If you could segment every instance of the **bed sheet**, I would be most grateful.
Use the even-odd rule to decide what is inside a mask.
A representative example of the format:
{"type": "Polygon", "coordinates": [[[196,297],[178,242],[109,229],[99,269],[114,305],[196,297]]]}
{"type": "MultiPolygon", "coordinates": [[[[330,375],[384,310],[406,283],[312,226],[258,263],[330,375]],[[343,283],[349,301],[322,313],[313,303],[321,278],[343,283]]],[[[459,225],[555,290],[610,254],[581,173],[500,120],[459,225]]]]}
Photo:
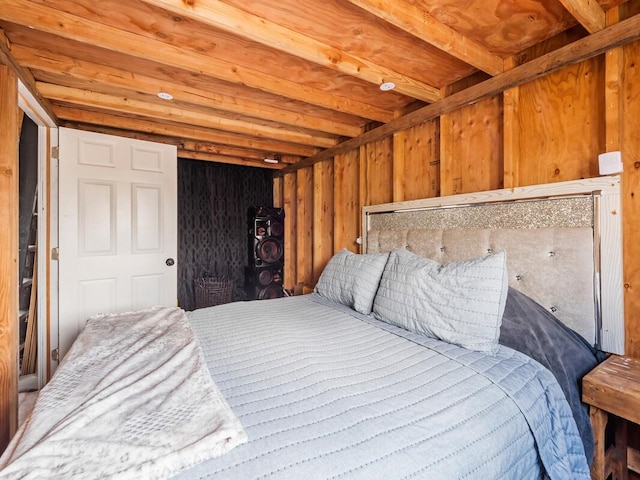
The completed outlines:
{"type": "Polygon", "coordinates": [[[248,433],[248,442],[219,458],[200,464],[177,477],[183,479],[437,479],[515,478],[589,479],[589,470],[572,413],[553,375],[533,360],[505,346],[493,357],[408,332],[311,295],[281,299],[230,304],[189,312],[189,318],[202,347],[211,376],[248,433]]]}

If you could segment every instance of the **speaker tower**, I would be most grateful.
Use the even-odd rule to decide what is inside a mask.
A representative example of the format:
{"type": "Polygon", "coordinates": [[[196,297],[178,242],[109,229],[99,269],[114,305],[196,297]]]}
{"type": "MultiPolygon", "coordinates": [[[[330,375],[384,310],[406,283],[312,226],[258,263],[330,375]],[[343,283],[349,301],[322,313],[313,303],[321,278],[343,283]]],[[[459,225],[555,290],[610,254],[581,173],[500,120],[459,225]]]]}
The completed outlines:
{"type": "Polygon", "coordinates": [[[248,212],[248,266],[245,272],[245,285],[248,299],[263,299],[278,298],[284,296],[283,285],[284,250],[284,209],[271,207],[251,207],[248,212]]]}

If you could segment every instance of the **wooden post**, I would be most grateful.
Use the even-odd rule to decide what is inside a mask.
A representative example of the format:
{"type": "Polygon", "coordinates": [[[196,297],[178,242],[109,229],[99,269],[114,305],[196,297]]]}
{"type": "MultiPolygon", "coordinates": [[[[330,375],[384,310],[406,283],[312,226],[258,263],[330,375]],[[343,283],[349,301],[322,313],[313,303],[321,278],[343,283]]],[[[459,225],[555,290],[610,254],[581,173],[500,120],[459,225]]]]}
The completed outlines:
{"type": "Polygon", "coordinates": [[[18,271],[17,263],[18,251],[18,144],[19,140],[17,118],[18,105],[17,78],[11,67],[0,64],[0,226],[0,301],[0,452],[4,451],[17,428],[18,392],[18,271]]]}
{"type": "Polygon", "coordinates": [[[283,193],[283,201],[282,205],[285,210],[284,271],[284,287],[292,290],[297,283],[297,192],[297,174],[294,172],[284,176],[283,193]]]}
{"type": "Polygon", "coordinates": [[[297,186],[297,211],[296,228],[297,237],[296,241],[297,251],[296,273],[297,277],[296,283],[302,283],[307,286],[313,286],[313,190],[313,166],[297,170],[296,188],[297,186]]]}
{"type": "Polygon", "coordinates": [[[334,216],[334,197],[333,193],[334,185],[334,160],[324,160],[313,165],[314,172],[313,177],[314,187],[313,204],[313,277],[312,286],[316,284],[327,263],[333,254],[334,216]]]}

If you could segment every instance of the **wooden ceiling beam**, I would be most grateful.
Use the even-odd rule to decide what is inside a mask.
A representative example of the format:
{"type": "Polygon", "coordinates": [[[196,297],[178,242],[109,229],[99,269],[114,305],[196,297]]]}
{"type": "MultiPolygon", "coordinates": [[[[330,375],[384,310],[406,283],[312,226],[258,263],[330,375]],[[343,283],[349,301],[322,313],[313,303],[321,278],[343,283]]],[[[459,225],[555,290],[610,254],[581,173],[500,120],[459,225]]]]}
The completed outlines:
{"type": "Polygon", "coordinates": [[[256,150],[237,148],[203,142],[190,141],[179,138],[137,132],[115,128],[81,123],[65,122],[66,127],[83,130],[158,143],[173,145],[177,147],[183,158],[201,159],[207,161],[214,161],[212,155],[217,155],[216,162],[237,164],[238,158],[253,166],[268,168],[282,168],[291,163],[295,163],[294,157],[299,160],[300,157],[285,156],[281,158],[281,164],[274,167],[264,162],[265,152],[256,150]]]}
{"type": "Polygon", "coordinates": [[[69,14],[53,8],[26,0],[2,0],[2,18],[7,21],[96,47],[111,50],[188,71],[205,75],[296,100],[372,120],[388,121],[390,114],[387,110],[327,91],[247,68],[204,54],[123,30],[79,16],[69,14]]]}
{"type": "Polygon", "coordinates": [[[319,161],[332,158],[336,155],[348,152],[365,144],[377,141],[395,133],[409,128],[484,99],[501,93],[505,90],[532,81],[556,71],[568,65],[574,64],[604,53],[608,50],[640,39],[640,13],[629,18],[519,66],[510,69],[501,74],[446,97],[438,102],[433,103],[365,133],[358,137],[347,140],[332,148],[324,150],[313,156],[281,170],[276,174],[280,176],[314,164],[319,161]]]}
{"type": "Polygon", "coordinates": [[[579,23],[590,33],[594,33],[605,28],[606,24],[605,13],[596,0],[559,0],[560,2],[579,23]]]}
{"type": "Polygon", "coordinates": [[[281,163],[275,164],[266,163],[261,160],[242,158],[244,157],[237,157],[222,155],[179,149],[178,152],[178,157],[182,158],[213,162],[228,164],[247,166],[269,169],[279,170],[285,167],[287,165],[281,163]]]}
{"type": "Polygon", "coordinates": [[[215,116],[215,112],[206,113],[198,111],[192,111],[170,105],[145,102],[124,97],[115,96],[47,83],[37,82],[36,86],[44,96],[52,100],[78,105],[87,108],[105,110],[123,114],[135,115],[210,128],[264,138],[268,138],[291,143],[327,148],[336,145],[337,141],[336,137],[309,133],[270,126],[251,123],[250,122],[215,116]]]}
{"type": "Polygon", "coordinates": [[[317,147],[313,147],[302,145],[243,136],[211,129],[192,126],[186,126],[169,122],[161,122],[128,116],[123,116],[96,111],[80,110],[63,106],[54,105],[54,111],[60,119],[66,121],[67,126],[71,123],[103,126],[136,132],[201,141],[253,149],[262,150],[267,154],[277,152],[281,154],[286,154],[304,157],[312,156],[320,151],[317,147]]]}
{"type": "Polygon", "coordinates": [[[501,57],[493,54],[483,46],[471,39],[460,34],[415,5],[404,0],[347,0],[351,3],[373,15],[390,23],[412,35],[446,52],[454,57],[471,65],[480,70],[492,75],[496,75],[504,72],[504,62],[501,57]]]}
{"type": "Polygon", "coordinates": [[[54,123],[58,123],[57,119],[54,113],[51,103],[40,94],[36,87],[36,81],[28,69],[23,67],[15,58],[12,53],[10,43],[3,31],[0,28],[0,64],[4,64],[11,67],[20,81],[38,102],[42,108],[54,123]]]}
{"type": "MultiPolygon", "coordinates": [[[[187,140],[181,142],[181,148],[184,150],[217,155],[238,157],[248,159],[254,159],[262,161],[266,157],[273,155],[273,152],[266,152],[263,150],[256,150],[229,146],[205,142],[200,142],[191,140],[187,140]]],[[[281,155],[281,163],[285,165],[294,163],[302,159],[299,156],[281,155]]]]}
{"type": "Polygon", "coordinates": [[[379,86],[386,81],[395,83],[394,91],[430,103],[440,99],[440,89],[379,65],[367,59],[356,56],[310,37],[217,0],[202,0],[187,2],[180,0],[141,0],[146,3],[172,12],[178,15],[193,19],[202,23],[267,46],[322,66],[379,86]]]}
{"type": "Polygon", "coordinates": [[[357,125],[339,122],[272,107],[266,108],[259,103],[244,99],[240,97],[235,97],[137,74],[114,67],[72,58],[62,54],[14,44],[13,50],[15,58],[22,66],[63,77],[88,82],[95,85],[104,85],[133,90],[154,96],[159,92],[170,92],[177,101],[231,113],[324,132],[341,136],[354,137],[362,133],[362,128],[357,125]]]}

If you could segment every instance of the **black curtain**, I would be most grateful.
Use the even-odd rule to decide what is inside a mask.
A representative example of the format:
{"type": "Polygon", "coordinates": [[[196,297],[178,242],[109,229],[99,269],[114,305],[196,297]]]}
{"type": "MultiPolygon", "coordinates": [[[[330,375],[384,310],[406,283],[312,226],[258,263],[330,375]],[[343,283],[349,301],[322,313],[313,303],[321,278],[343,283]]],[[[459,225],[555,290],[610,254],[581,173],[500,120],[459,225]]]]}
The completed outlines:
{"type": "Polygon", "coordinates": [[[233,300],[243,300],[246,296],[244,290],[244,269],[248,262],[248,227],[247,209],[253,206],[272,206],[273,196],[273,178],[271,170],[231,165],[226,165],[179,158],[178,170],[178,305],[186,310],[195,309],[193,281],[197,277],[228,275],[235,280],[233,300]]]}

